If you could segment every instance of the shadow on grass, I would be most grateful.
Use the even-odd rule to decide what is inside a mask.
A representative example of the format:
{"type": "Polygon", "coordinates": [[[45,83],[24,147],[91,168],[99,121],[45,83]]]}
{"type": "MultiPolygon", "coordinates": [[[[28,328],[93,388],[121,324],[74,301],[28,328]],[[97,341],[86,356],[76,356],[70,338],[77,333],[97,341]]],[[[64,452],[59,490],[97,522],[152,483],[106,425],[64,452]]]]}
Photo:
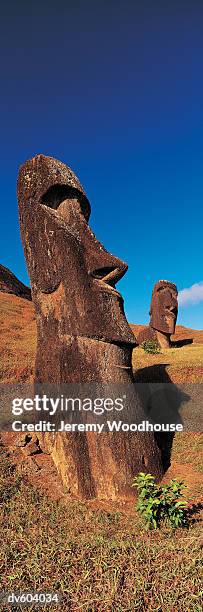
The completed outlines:
{"type": "MultiPolygon", "coordinates": [[[[134,374],[134,379],[135,383],[144,383],[142,384],[137,384],[137,388],[145,413],[147,419],[154,423],[166,425],[167,424],[178,424],[182,425],[182,421],[180,413],[180,408],[183,402],[189,401],[190,396],[172,382],[167,370],[169,364],[157,364],[140,369],[134,374]]],[[[176,432],[160,432],[156,431],[154,435],[158,446],[160,450],[164,472],[171,466],[171,455],[174,436],[176,432]]]]}
{"type": "Polygon", "coordinates": [[[182,339],[174,341],[171,341],[171,348],[180,348],[186,345],[194,344],[193,343],[193,338],[190,338],[186,339],[182,339]]]}
{"type": "Polygon", "coordinates": [[[202,523],[202,518],[197,518],[197,517],[201,512],[203,509],[203,503],[199,502],[200,503],[194,504],[187,510],[186,516],[187,520],[189,526],[193,524],[202,523]]]}

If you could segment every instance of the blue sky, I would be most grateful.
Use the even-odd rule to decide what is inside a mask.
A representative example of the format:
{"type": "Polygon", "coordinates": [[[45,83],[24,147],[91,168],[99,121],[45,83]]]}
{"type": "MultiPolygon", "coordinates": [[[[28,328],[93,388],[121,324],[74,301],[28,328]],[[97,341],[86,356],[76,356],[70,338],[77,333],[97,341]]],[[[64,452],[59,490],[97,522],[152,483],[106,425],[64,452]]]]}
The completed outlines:
{"type": "MultiPolygon", "coordinates": [[[[2,202],[0,262],[7,266],[24,282],[28,282],[19,231],[16,196],[16,178],[19,165],[26,159],[40,152],[54,156],[66,162],[78,175],[85,188],[92,205],[91,226],[97,236],[111,252],[125,260],[129,266],[129,271],[118,285],[125,299],[125,308],[128,319],[136,323],[147,322],[153,283],[162,278],[175,282],[180,290],[203,281],[202,248],[203,200],[203,5],[201,1],[178,0],[170,2],[122,0],[94,1],[88,0],[29,2],[8,0],[0,9],[1,95],[1,198],[2,202]]],[[[203,300],[199,304],[182,305],[179,310],[179,323],[202,329],[203,319],[203,300]]]]}

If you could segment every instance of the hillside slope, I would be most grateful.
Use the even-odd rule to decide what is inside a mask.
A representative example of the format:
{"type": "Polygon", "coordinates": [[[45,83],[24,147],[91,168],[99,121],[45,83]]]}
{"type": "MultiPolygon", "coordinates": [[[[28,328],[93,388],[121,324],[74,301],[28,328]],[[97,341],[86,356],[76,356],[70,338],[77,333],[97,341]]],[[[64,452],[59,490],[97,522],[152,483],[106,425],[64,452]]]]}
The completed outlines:
{"type": "MultiPolygon", "coordinates": [[[[0,292],[0,326],[1,330],[0,343],[0,376],[1,382],[31,381],[33,372],[36,347],[36,326],[34,310],[32,302],[4,292],[0,292]]],[[[138,346],[133,353],[133,366],[135,372],[143,370],[143,380],[146,380],[146,368],[159,365],[167,366],[167,371],[171,379],[175,382],[181,382],[188,381],[188,377],[191,382],[203,382],[203,331],[198,331],[185,328],[178,325],[174,339],[189,338],[193,338],[193,344],[167,350],[162,350],[160,354],[156,355],[148,355],[138,346]]],[[[132,324],[131,326],[135,334],[139,332],[140,326],[132,324]]]]}
{"type": "MultiPolygon", "coordinates": [[[[0,292],[0,379],[2,383],[12,383],[22,381],[28,382],[32,380],[34,369],[34,363],[36,347],[36,324],[33,303],[16,296],[0,292]]],[[[201,333],[189,329],[193,336],[194,344],[163,351],[156,355],[148,355],[138,346],[133,352],[133,366],[135,379],[140,382],[147,381],[168,380],[176,383],[189,382],[203,382],[203,342],[200,344],[201,333]]],[[[203,436],[198,433],[180,433],[175,436],[172,457],[172,465],[165,478],[180,477],[186,481],[191,498],[199,501],[202,497],[202,450],[203,436]]],[[[40,477],[33,475],[36,486],[44,487],[46,491],[50,489],[53,483],[53,476],[51,472],[51,485],[49,474],[50,468],[47,457],[39,454],[39,459],[45,463],[44,470],[40,472],[40,477]]],[[[137,330],[138,326],[132,325],[133,329],[137,330]]],[[[179,326],[176,333],[179,334],[179,326]]],[[[186,336],[188,331],[186,328],[186,336]]]]}
{"type": "Polygon", "coordinates": [[[20,281],[17,278],[11,271],[2,265],[0,263],[0,291],[4,293],[13,294],[22,298],[29,300],[31,300],[31,292],[30,288],[26,286],[20,281]]]}
{"type": "MultiPolygon", "coordinates": [[[[176,328],[176,332],[175,334],[171,336],[172,342],[174,342],[182,340],[192,339],[194,344],[203,344],[203,330],[194,330],[181,325],[177,325],[176,328]]],[[[131,327],[136,337],[139,333],[142,330],[147,326],[143,325],[130,324],[131,327]]]]}
{"type": "Polygon", "coordinates": [[[31,380],[33,370],[36,347],[36,326],[33,306],[32,302],[17,296],[6,293],[0,292],[0,382],[9,383],[22,380],[31,380]]]}

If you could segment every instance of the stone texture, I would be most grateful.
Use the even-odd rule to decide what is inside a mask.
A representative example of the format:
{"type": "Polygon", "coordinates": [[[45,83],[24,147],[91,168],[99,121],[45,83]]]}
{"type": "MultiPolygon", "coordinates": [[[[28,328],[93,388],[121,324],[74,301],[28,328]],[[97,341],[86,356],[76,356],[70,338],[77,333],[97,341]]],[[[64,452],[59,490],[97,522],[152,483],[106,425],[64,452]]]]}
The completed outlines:
{"type": "Polygon", "coordinates": [[[17,447],[21,448],[24,453],[28,456],[34,455],[42,452],[40,445],[38,436],[34,433],[32,434],[26,433],[20,433],[15,435],[13,442],[14,442],[14,448],[17,447]]]}
{"type": "Polygon", "coordinates": [[[137,337],[138,344],[142,344],[143,341],[150,340],[156,340],[158,344],[161,348],[169,348],[171,335],[175,333],[175,329],[178,311],[178,303],[177,296],[178,294],[176,285],[166,280],[160,280],[154,285],[150,308],[150,325],[140,332],[137,337]]]}
{"type": "Polygon", "coordinates": [[[138,344],[141,345],[143,342],[151,340],[157,342],[157,338],[156,331],[148,325],[137,334],[136,336],[138,344]]]}
{"type": "Polygon", "coordinates": [[[177,288],[175,284],[171,282],[164,280],[160,280],[155,284],[152,295],[152,299],[150,309],[150,323],[151,327],[163,333],[171,335],[175,333],[175,327],[178,313],[177,288]]]}
{"type": "Polygon", "coordinates": [[[23,451],[27,456],[31,456],[40,453],[41,451],[39,444],[40,443],[34,442],[32,439],[30,442],[23,447],[23,451]]]}
{"type": "MultiPolygon", "coordinates": [[[[102,244],[97,240],[89,226],[90,204],[76,176],[66,165],[55,159],[38,155],[21,166],[18,182],[18,192],[21,234],[32,287],[32,296],[37,318],[37,344],[35,382],[60,384],[70,382],[122,384],[131,385],[131,409],[135,416],[141,413],[140,401],[134,389],[131,362],[132,350],[135,345],[135,339],[125,317],[122,297],[114,286],[127,270],[126,264],[106,251],[102,244]]],[[[160,477],[162,470],[160,453],[152,434],[125,434],[118,433],[86,434],[58,434],[41,435],[40,445],[50,452],[66,486],[72,495],[83,497],[116,498],[132,495],[132,478],[138,471],[146,469],[160,477]]]]}
{"type": "Polygon", "coordinates": [[[0,291],[11,294],[21,297],[25,299],[31,300],[31,292],[30,288],[26,286],[20,281],[17,278],[11,271],[2,265],[0,263],[0,291]]]}

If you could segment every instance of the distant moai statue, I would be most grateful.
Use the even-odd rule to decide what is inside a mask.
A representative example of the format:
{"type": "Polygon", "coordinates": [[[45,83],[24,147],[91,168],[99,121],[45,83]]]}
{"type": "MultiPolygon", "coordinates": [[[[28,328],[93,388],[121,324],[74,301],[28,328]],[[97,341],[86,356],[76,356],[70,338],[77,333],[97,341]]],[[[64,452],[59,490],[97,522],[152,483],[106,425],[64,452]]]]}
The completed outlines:
{"type": "Polygon", "coordinates": [[[158,344],[161,348],[169,348],[171,344],[171,335],[175,333],[175,329],[178,312],[178,301],[177,299],[178,293],[176,285],[166,280],[160,280],[154,285],[150,308],[150,322],[148,327],[144,329],[138,334],[137,339],[139,345],[146,340],[156,340],[158,344]]]}
{"type": "MultiPolygon", "coordinates": [[[[35,372],[35,383],[52,383],[60,386],[66,383],[99,383],[131,386],[131,404],[134,420],[141,414],[144,419],[141,403],[133,384],[131,360],[135,339],[125,317],[122,298],[114,285],[126,273],[127,265],[119,259],[108,253],[94,235],[89,226],[90,205],[84,190],[75,174],[63,163],[53,158],[38,155],[20,167],[18,183],[19,210],[22,239],[31,282],[32,297],[36,312],[37,326],[37,346],[35,372]]],[[[54,461],[70,494],[85,498],[95,497],[116,499],[132,496],[132,480],[136,473],[144,470],[160,476],[162,472],[161,456],[153,432],[131,432],[73,433],[42,433],[40,442],[52,455],[54,461]]]]}

